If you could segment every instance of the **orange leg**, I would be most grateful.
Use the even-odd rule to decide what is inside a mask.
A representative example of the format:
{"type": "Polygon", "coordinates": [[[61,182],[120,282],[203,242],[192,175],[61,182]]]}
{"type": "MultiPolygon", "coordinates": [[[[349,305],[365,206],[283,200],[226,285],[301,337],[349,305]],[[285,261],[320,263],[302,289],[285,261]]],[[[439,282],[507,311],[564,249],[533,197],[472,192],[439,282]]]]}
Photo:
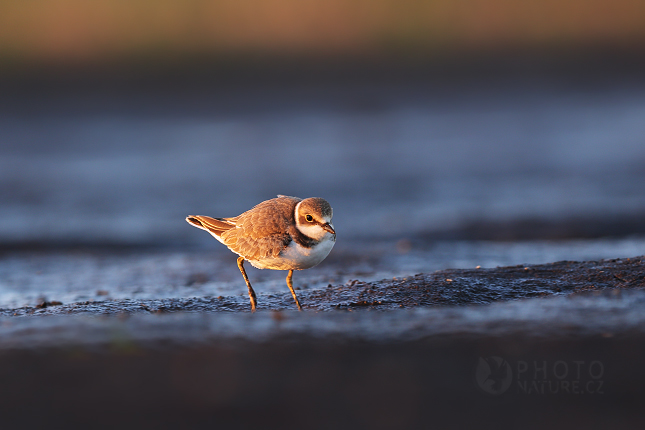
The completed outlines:
{"type": "Polygon", "coordinates": [[[293,288],[292,281],[293,270],[289,270],[289,272],[286,278],[286,281],[289,288],[291,292],[299,311],[303,310],[302,309],[298,299],[295,292],[293,288]]]}
{"type": "Polygon", "coordinates": [[[237,260],[238,266],[244,278],[248,288],[250,301],[251,303],[252,312],[255,312],[256,308],[257,302],[256,296],[243,266],[244,258],[240,256],[237,260]]]}

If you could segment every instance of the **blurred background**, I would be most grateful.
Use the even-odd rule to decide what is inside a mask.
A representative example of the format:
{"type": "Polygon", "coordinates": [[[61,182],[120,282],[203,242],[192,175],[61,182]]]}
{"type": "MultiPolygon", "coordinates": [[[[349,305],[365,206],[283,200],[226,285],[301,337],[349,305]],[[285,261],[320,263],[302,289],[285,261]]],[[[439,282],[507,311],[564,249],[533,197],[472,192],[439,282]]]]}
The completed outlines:
{"type": "MultiPolygon", "coordinates": [[[[452,428],[462,414],[475,423],[526,422],[525,428],[554,416],[570,428],[641,423],[643,369],[639,362],[643,297],[638,291],[584,292],[572,298],[449,308],[421,305],[416,309],[387,312],[348,312],[260,313],[249,319],[247,294],[233,255],[207,234],[186,224],[186,215],[234,216],[277,194],[324,197],[333,205],[338,242],[324,263],[293,276],[303,306],[340,304],[349,311],[366,302],[355,282],[397,278],[376,288],[399,284],[398,278],[452,267],[463,269],[645,255],[645,0],[27,0],[0,0],[0,292],[3,423],[19,416],[20,429],[36,420],[106,423],[125,417],[124,422],[167,423],[248,423],[251,416],[272,423],[288,410],[290,423],[396,424],[438,422],[444,410],[452,428]],[[476,358],[555,364],[548,394],[493,398],[473,391],[476,358]],[[606,365],[606,396],[571,396],[555,365],[592,362],[606,365]],[[339,287],[343,297],[317,293],[329,286],[339,287]],[[104,356],[93,347],[108,338],[104,356]],[[55,313],[61,318],[17,317],[55,313]],[[83,318],[116,313],[125,318],[83,318]],[[551,382],[561,382],[562,392],[552,390],[551,382]]],[[[281,272],[246,267],[262,309],[295,309],[281,272]]],[[[510,282],[510,276],[488,286],[486,277],[458,282],[459,297],[479,297],[490,288],[491,301],[516,296],[519,285],[528,298],[538,295],[529,278],[510,282]]],[[[616,280],[635,288],[643,280],[630,271],[616,280]]],[[[571,269],[559,264],[553,276],[571,269]]]]}
{"type": "Polygon", "coordinates": [[[79,0],[0,1],[0,242],[5,250],[78,246],[143,246],[214,247],[211,237],[191,230],[183,218],[190,213],[231,217],[276,194],[326,197],[334,208],[339,241],[396,241],[404,252],[410,245],[438,240],[517,240],[627,237],[645,233],[645,3],[638,0],[548,0],[519,2],[507,0],[355,0],[331,1],[273,0],[236,2],[196,0],[142,0],[91,2],[79,0]]]}

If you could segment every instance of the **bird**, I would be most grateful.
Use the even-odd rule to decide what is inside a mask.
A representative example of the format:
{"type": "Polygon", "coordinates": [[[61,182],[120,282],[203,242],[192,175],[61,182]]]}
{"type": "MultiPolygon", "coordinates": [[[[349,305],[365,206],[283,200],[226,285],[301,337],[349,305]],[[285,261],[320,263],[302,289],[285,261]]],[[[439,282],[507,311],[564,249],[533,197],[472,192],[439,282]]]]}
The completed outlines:
{"type": "Polygon", "coordinates": [[[336,232],[332,223],[333,209],[325,199],[318,197],[300,198],[278,194],[277,198],[269,199],[258,204],[251,209],[237,216],[229,218],[215,218],[199,215],[189,215],[185,220],[193,226],[205,230],[238,256],[237,265],[247,285],[251,306],[251,312],[255,312],[257,305],[257,298],[244,268],[244,262],[248,261],[251,265],[259,269],[288,270],[286,281],[299,312],[302,308],[293,287],[292,278],[294,270],[303,270],[316,266],[326,258],[336,242],[336,232]]]}

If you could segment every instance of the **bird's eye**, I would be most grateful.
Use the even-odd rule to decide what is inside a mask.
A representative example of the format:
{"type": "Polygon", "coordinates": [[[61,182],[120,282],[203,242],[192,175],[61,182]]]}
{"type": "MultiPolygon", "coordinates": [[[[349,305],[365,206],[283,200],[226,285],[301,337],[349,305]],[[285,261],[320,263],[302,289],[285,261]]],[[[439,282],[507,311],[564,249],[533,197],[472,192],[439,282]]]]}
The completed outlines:
{"type": "Polygon", "coordinates": [[[313,217],[311,215],[307,214],[305,217],[305,218],[308,222],[312,222],[313,221],[313,217]]]}

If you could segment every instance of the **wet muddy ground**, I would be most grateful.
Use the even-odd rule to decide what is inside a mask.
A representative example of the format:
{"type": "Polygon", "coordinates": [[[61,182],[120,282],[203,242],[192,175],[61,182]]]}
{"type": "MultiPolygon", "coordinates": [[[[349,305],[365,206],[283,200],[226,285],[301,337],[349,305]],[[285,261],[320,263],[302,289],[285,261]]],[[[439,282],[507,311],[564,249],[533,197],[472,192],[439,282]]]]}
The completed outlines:
{"type": "Polygon", "coordinates": [[[59,304],[48,300],[35,306],[0,310],[0,402],[3,406],[3,423],[10,426],[36,427],[52,422],[100,428],[144,426],[158,428],[196,427],[377,428],[477,427],[568,428],[572,426],[588,428],[634,428],[645,423],[641,409],[645,376],[642,359],[645,353],[645,257],[472,269],[453,269],[371,282],[356,280],[319,289],[298,291],[306,311],[294,311],[289,292],[262,294],[258,312],[248,312],[248,300],[243,296],[113,300],[59,304]]]}
{"type": "MultiPolygon", "coordinates": [[[[480,305],[509,300],[574,294],[589,291],[599,292],[608,289],[645,288],[645,263],[641,257],[587,262],[561,262],[544,265],[533,265],[486,269],[481,268],[444,270],[429,274],[422,273],[406,277],[370,282],[355,279],[341,285],[328,284],[326,288],[297,292],[305,309],[315,311],[346,310],[389,310],[422,306],[453,305],[480,305]]],[[[249,311],[248,299],[243,295],[227,296],[201,297],[83,301],[65,304],[59,301],[42,299],[35,306],[10,309],[0,309],[0,315],[7,316],[87,314],[92,315],[112,315],[140,313],[238,311],[249,311]]],[[[258,309],[280,311],[296,308],[288,290],[282,293],[264,294],[260,296],[258,309]]]]}

